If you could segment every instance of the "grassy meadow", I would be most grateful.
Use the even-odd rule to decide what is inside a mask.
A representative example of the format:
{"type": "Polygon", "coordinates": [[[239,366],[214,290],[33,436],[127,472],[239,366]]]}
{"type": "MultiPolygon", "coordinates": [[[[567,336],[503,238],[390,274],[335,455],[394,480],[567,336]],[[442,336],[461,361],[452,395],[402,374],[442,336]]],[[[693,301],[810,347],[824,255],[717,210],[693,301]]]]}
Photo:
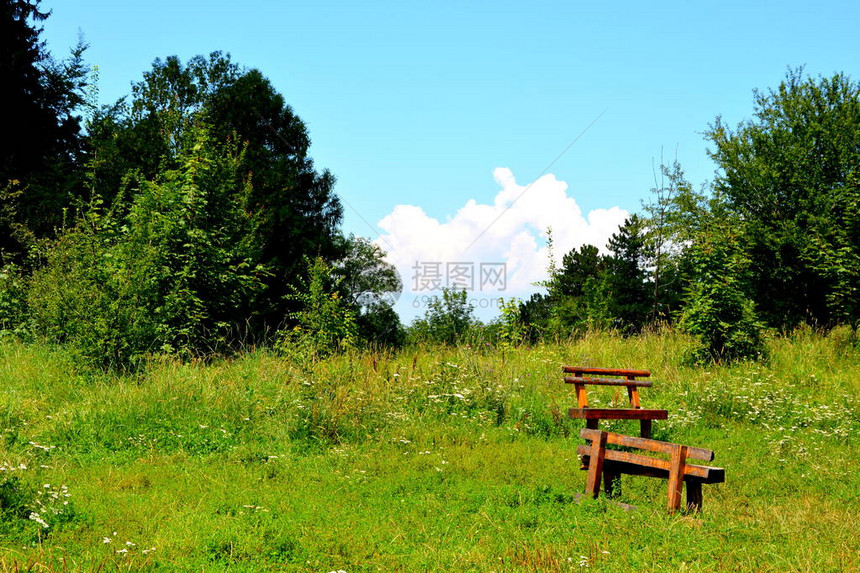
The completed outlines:
{"type": "MultiPolygon", "coordinates": [[[[208,363],[154,362],[143,374],[122,376],[81,371],[63,351],[5,341],[0,349],[0,571],[492,571],[847,571],[860,571],[860,353],[845,330],[822,336],[806,330],[771,340],[767,362],[705,367],[688,366],[681,360],[691,340],[669,331],[627,339],[600,333],[567,343],[503,349],[483,345],[407,349],[397,353],[350,353],[307,365],[297,358],[261,351],[208,363]],[[575,453],[581,421],[566,419],[566,409],[575,403],[572,388],[562,383],[561,364],[651,369],[655,385],[642,391],[642,406],[668,408],[670,420],[654,422],[654,437],[712,449],[728,477],[725,484],[705,485],[703,513],[666,515],[664,480],[623,476],[621,501],[638,507],[629,512],[605,499],[576,501],[586,482],[575,453]]],[[[627,400],[615,388],[589,390],[592,405],[627,400]]],[[[639,433],[634,423],[605,424],[625,433],[639,433]]]]}

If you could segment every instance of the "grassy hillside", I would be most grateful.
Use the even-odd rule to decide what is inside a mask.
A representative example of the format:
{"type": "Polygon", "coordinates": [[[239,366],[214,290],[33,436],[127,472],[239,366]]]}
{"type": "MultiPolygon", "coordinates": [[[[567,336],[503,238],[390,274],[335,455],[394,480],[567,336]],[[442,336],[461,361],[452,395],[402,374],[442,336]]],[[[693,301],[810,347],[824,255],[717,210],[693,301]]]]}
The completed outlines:
{"type": "MultiPolygon", "coordinates": [[[[39,570],[424,571],[696,570],[829,571],[860,570],[860,383],[857,378],[860,355],[845,332],[825,337],[803,332],[771,342],[769,363],[702,368],[688,367],[680,360],[690,341],[670,332],[626,340],[600,334],[567,344],[503,350],[486,347],[411,349],[395,355],[355,353],[308,365],[263,351],[206,365],[163,361],[139,376],[95,375],[80,371],[61,352],[10,342],[0,343],[0,571],[39,570]],[[562,363],[652,369],[655,387],[642,390],[643,406],[669,409],[669,421],[655,423],[654,437],[714,449],[728,482],[704,487],[704,513],[697,515],[665,515],[665,481],[624,476],[622,501],[639,507],[630,513],[604,500],[575,502],[586,480],[574,454],[581,422],[567,419],[564,413],[575,399],[561,380],[562,363]]],[[[604,404],[625,398],[609,387],[590,394],[604,404]]],[[[610,428],[636,434],[633,424],[615,423],[610,428]]]]}

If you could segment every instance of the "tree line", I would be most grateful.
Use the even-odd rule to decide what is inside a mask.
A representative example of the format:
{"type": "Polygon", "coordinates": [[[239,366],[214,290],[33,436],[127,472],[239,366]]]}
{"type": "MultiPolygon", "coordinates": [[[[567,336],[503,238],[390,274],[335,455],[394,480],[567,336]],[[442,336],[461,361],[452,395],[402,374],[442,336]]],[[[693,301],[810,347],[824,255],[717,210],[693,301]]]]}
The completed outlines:
{"type": "Polygon", "coordinates": [[[717,169],[714,180],[697,191],[676,162],[661,166],[648,202],[612,236],[604,252],[595,245],[580,246],[551,264],[545,292],[523,301],[505,301],[499,319],[479,326],[463,292],[446,291],[407,330],[391,307],[402,286],[395,270],[371,241],[341,233],[342,207],[334,191],[335,177],[309,157],[310,137],[305,125],[261,71],[242,67],[221,51],[182,62],[176,57],[156,60],[127,96],[110,105],[98,105],[97,70],[85,65],[86,45],[80,42],[65,59],[54,58],[40,39],[40,23],[49,16],[35,1],[3,0],[0,6],[0,70],[6,102],[0,152],[0,326],[8,334],[66,344],[91,364],[132,367],[153,353],[208,354],[260,343],[314,356],[360,344],[398,346],[409,340],[454,343],[475,339],[507,344],[577,335],[590,329],[612,329],[631,336],[656,324],[674,324],[697,337],[696,359],[729,360],[759,356],[767,330],[787,330],[806,323],[823,329],[843,324],[857,330],[860,277],[860,86],[842,73],[815,78],[793,68],[776,89],[755,92],[753,118],[733,127],[718,117],[704,133],[717,169]]]}
{"type": "Polygon", "coordinates": [[[763,334],[768,331],[785,332],[805,323],[821,330],[844,324],[856,331],[860,317],[860,122],[860,85],[841,73],[828,77],[811,78],[801,69],[790,69],[778,88],[754,92],[754,117],[732,128],[718,116],[704,133],[717,168],[714,181],[697,191],[685,178],[680,164],[661,165],[659,180],[641,214],[631,216],[607,244],[609,255],[600,255],[596,247],[587,245],[565,254],[560,268],[551,270],[547,295],[535,295],[520,306],[522,320],[540,332],[566,334],[594,326],[635,333],[654,323],[671,323],[695,335],[699,339],[698,359],[721,360],[755,357],[763,351],[763,334]]]}
{"type": "MultiPolygon", "coordinates": [[[[661,165],[654,186],[640,213],[630,216],[605,245],[605,255],[596,245],[584,245],[564,254],[559,264],[551,259],[545,293],[534,294],[526,301],[507,301],[494,328],[502,340],[530,340],[576,336],[591,329],[610,329],[630,336],[657,325],[669,325],[692,334],[697,342],[689,357],[695,361],[728,361],[762,357],[767,333],[787,332],[803,324],[824,331],[843,324],[855,334],[860,320],[860,114],[860,85],[841,73],[814,79],[799,68],[789,70],[778,88],[755,92],[753,117],[732,128],[719,117],[704,131],[716,169],[714,180],[697,190],[686,178],[678,161],[661,165]]],[[[448,293],[419,324],[432,332],[432,324],[463,325],[464,321],[440,320],[440,315],[463,316],[465,300],[448,293]]],[[[444,328],[435,338],[451,339],[444,328]]]]}
{"type": "Polygon", "coordinates": [[[0,217],[0,320],[4,330],[70,345],[89,361],[106,365],[130,366],[154,352],[223,352],[239,344],[267,344],[288,339],[314,321],[314,305],[334,302],[349,318],[353,337],[387,344],[399,340],[403,330],[385,293],[400,290],[399,277],[378,248],[365,239],[341,234],[342,206],[334,191],[335,178],[327,169],[317,169],[308,153],[311,140],[305,125],[259,70],[243,68],[219,51],[184,63],[174,56],[156,62],[132,87],[130,94],[111,105],[97,106],[97,72],[84,65],[85,44],[79,42],[68,59],[56,60],[39,39],[39,23],[49,16],[33,1],[3,0],[1,16],[4,90],[10,96],[4,112],[7,126],[0,155],[0,217]],[[319,285],[316,294],[325,301],[307,301],[306,285],[319,285]]]}

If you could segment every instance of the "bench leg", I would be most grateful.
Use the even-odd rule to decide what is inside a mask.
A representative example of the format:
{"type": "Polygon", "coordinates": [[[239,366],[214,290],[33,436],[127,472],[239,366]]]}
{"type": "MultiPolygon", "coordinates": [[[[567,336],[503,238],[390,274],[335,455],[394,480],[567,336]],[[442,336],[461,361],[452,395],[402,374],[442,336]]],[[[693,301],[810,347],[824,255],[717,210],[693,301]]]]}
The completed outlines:
{"type": "MultiPolygon", "coordinates": [[[[586,427],[589,429],[598,429],[599,419],[586,419],[586,427]]],[[[589,465],[588,456],[583,456],[582,460],[581,469],[583,470],[588,469],[589,465]]],[[[587,439],[585,443],[588,443],[587,439]]]]}
{"type": "Polygon", "coordinates": [[[640,436],[644,438],[651,438],[652,424],[652,420],[640,420],[640,436]]]}
{"type": "Polygon", "coordinates": [[[599,493],[601,476],[603,469],[607,436],[606,432],[600,432],[599,438],[592,441],[589,459],[589,465],[587,482],[586,487],[586,494],[590,494],[592,497],[597,498],[599,493]]]}
{"type": "Polygon", "coordinates": [[[687,446],[673,444],[668,480],[668,488],[667,509],[672,514],[680,508],[681,496],[684,484],[684,475],[685,463],[687,455],[687,446]]]}
{"type": "Polygon", "coordinates": [[[612,473],[604,470],[603,475],[604,492],[607,498],[615,498],[620,496],[621,492],[621,485],[620,474],[616,473],[612,473]]]}
{"type": "Polygon", "coordinates": [[[698,481],[686,481],[686,506],[688,511],[696,513],[697,512],[701,512],[703,499],[702,494],[702,483],[698,481]]]}

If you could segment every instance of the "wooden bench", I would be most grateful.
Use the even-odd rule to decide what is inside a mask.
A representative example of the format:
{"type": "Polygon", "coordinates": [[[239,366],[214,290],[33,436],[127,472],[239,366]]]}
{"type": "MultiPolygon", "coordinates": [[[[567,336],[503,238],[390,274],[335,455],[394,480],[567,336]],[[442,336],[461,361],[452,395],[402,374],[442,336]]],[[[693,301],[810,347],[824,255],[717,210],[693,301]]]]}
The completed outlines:
{"type": "Polygon", "coordinates": [[[652,382],[636,379],[650,376],[650,371],[601,368],[590,368],[574,366],[563,366],[563,372],[572,376],[564,376],[565,383],[575,385],[578,407],[569,409],[569,417],[577,419],[585,419],[587,428],[596,430],[600,419],[632,420],[640,420],[640,436],[650,439],[653,420],[664,420],[668,418],[667,410],[659,409],[641,409],[638,388],[652,386],[652,382]],[[623,386],[627,388],[629,400],[629,408],[589,408],[586,385],[613,386],[623,386]]]}
{"type": "Polygon", "coordinates": [[[683,445],[586,428],[581,431],[581,437],[591,443],[578,446],[577,453],[582,456],[583,468],[588,470],[586,493],[597,498],[602,478],[608,494],[612,495],[615,482],[620,473],[657,477],[668,480],[667,505],[669,512],[676,512],[680,506],[682,490],[686,483],[686,508],[692,511],[702,511],[702,483],[721,483],[725,481],[725,470],[721,468],[690,464],[686,462],[687,458],[710,461],[715,457],[713,451],[683,445]],[[669,455],[669,459],[651,457],[629,452],[607,449],[607,445],[622,446],[669,455]]]}

